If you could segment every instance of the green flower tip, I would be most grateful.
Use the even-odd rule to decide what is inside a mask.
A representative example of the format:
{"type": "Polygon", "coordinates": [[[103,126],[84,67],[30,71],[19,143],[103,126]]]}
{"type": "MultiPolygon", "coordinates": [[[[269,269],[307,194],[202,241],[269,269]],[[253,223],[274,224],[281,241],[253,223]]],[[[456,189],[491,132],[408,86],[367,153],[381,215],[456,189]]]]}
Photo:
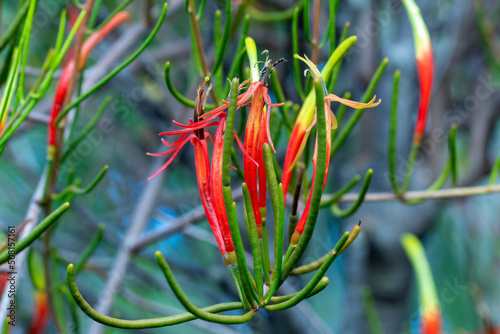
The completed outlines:
{"type": "Polygon", "coordinates": [[[163,258],[163,256],[160,250],[156,250],[158,251],[155,251],[155,255],[158,261],[162,260],[163,258]]]}
{"type": "Polygon", "coordinates": [[[67,268],[67,274],[70,275],[74,275],[74,264],[72,263],[70,263],[67,268]]]}
{"type": "Polygon", "coordinates": [[[421,250],[422,246],[418,238],[414,235],[410,233],[406,233],[402,235],[401,240],[403,247],[406,251],[410,253],[414,253],[417,251],[421,250]]]}

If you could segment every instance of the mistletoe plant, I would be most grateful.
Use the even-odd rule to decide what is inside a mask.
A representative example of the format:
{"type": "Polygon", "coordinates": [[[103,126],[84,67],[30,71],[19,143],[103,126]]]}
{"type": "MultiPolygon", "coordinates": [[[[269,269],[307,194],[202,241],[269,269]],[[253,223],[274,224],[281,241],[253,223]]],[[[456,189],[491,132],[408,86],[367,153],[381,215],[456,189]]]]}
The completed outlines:
{"type": "MultiPolygon", "coordinates": [[[[310,0],[299,1],[287,10],[279,12],[262,12],[250,1],[237,2],[226,0],[224,9],[214,13],[213,55],[207,55],[200,27],[206,1],[186,0],[185,11],[188,16],[194,62],[192,69],[199,75],[195,84],[201,83],[194,100],[184,96],[174,85],[171,62],[165,62],[165,84],[174,97],[193,112],[193,118],[186,124],[174,121],[175,129],[160,133],[166,152],[149,154],[168,158],[164,165],[149,178],[155,177],[171,165],[183,147],[189,143],[193,148],[197,183],[204,216],[212,231],[219,251],[239,297],[237,301],[202,307],[193,304],[176,279],[167,261],[159,251],[155,257],[172,291],[187,313],[153,319],[125,320],[104,315],[110,310],[96,310],[84,299],[76,284],[77,276],[101,241],[103,224],[76,263],[67,265],[66,283],[58,277],[57,264],[68,264],[51,242],[51,235],[58,226],[56,222],[68,209],[75,197],[90,193],[104,177],[108,168],[104,166],[87,186],[83,188],[73,169],[63,178],[64,163],[98,122],[110,100],[106,99],[81,132],[75,130],[81,105],[133,61],[150,45],[166,17],[167,5],[163,7],[156,24],[137,50],[87,90],[82,91],[86,62],[95,46],[112,32],[118,30],[130,16],[124,10],[133,0],[124,1],[99,25],[95,25],[102,1],[72,2],[81,9],[65,39],[66,10],[62,12],[55,45],[48,52],[40,75],[27,91],[26,71],[31,32],[38,0],[21,1],[10,27],[0,37],[0,51],[7,50],[0,76],[0,84],[3,88],[0,106],[0,156],[54,82],[55,75],[72,43],[76,46],[56,85],[47,126],[47,155],[45,166],[31,200],[15,249],[17,266],[22,267],[29,247],[39,238],[43,238],[43,253],[31,249],[27,260],[35,291],[35,313],[33,328],[45,327],[50,313],[58,332],[65,333],[66,312],[60,308],[62,298],[71,307],[74,324],[79,322],[75,304],[92,319],[107,326],[136,329],[175,325],[197,319],[224,324],[248,323],[260,310],[277,311],[288,309],[325,289],[329,281],[325,274],[332,263],[358,236],[362,224],[356,224],[350,232],[345,232],[329,252],[315,261],[303,265],[304,254],[310,243],[322,208],[329,207],[334,216],[344,218],[353,215],[365,201],[384,201],[398,199],[408,204],[419,203],[426,199],[468,196],[500,191],[500,186],[494,185],[500,166],[500,157],[492,170],[489,185],[456,189],[458,178],[457,153],[455,142],[456,126],[451,127],[449,139],[449,158],[437,180],[425,191],[408,191],[415,161],[424,138],[430,103],[434,68],[431,38],[418,7],[413,0],[403,0],[414,34],[416,60],[420,84],[420,100],[408,167],[400,181],[396,176],[396,136],[399,72],[395,73],[391,108],[389,148],[389,174],[393,192],[380,194],[368,193],[373,171],[368,169],[358,193],[348,193],[362,179],[358,174],[334,193],[324,194],[332,160],[351,135],[366,109],[378,106],[374,92],[387,66],[387,58],[380,63],[359,102],[351,101],[348,91],[341,97],[334,94],[343,59],[356,42],[356,36],[349,36],[350,24],[346,22],[338,40],[335,21],[339,0],[329,0],[329,19],[324,37],[320,39],[321,0],[315,0],[314,13],[310,13],[310,0]],[[290,21],[292,50],[289,56],[294,78],[294,87],[285,90],[277,75],[282,58],[273,63],[266,51],[264,60],[259,61],[256,44],[248,35],[249,24],[254,22],[290,21]],[[313,277],[300,291],[285,295],[279,290],[290,276],[313,273],[313,277]],[[320,52],[329,43],[327,61],[322,64],[320,52]],[[298,54],[304,44],[311,49],[311,57],[298,54]],[[228,46],[231,39],[235,39],[236,48],[229,58],[228,46]],[[451,175],[453,189],[441,189],[451,175]],[[244,243],[248,239],[252,255],[246,256],[244,243]],[[239,315],[221,313],[239,309],[239,315]],[[334,114],[331,102],[340,103],[334,114]],[[347,120],[347,107],[355,109],[347,120]],[[278,151],[285,147],[283,162],[278,151]],[[307,66],[305,80],[301,61],[307,66]],[[304,34],[304,43],[299,38],[300,29],[304,34]],[[353,203],[343,209],[340,205],[347,202],[353,203]]],[[[427,266],[422,266],[421,252],[412,238],[405,238],[404,243],[419,277],[431,277],[427,266]]],[[[426,305],[422,317],[428,323],[429,333],[439,332],[441,326],[440,314],[436,308],[430,316],[426,305]]],[[[150,238],[134,235],[134,243],[123,242],[129,255],[162,236],[150,238]]],[[[10,297],[4,292],[1,300],[0,318],[5,318],[10,297]]],[[[4,243],[0,248],[0,264],[9,261],[9,251],[4,243]]],[[[115,263],[118,272],[123,273],[127,260],[115,263]]],[[[145,1],[146,11],[149,17],[151,1],[145,1]]]]}
{"type": "MultiPolygon", "coordinates": [[[[156,156],[171,155],[167,161],[151,178],[161,172],[169,166],[183,146],[190,142],[194,148],[196,172],[201,201],[224,263],[227,267],[240,297],[240,302],[221,304],[200,308],[194,305],[180,287],[163,255],[158,251],[155,256],[171,288],[188,313],[175,316],[144,320],[125,320],[108,317],[95,311],[82,297],[75,282],[73,265],[69,265],[67,277],[69,288],[76,302],[90,318],[107,325],[124,328],[143,328],[172,325],[199,318],[207,321],[229,324],[248,322],[261,308],[275,311],[287,309],[324,289],[328,283],[328,278],[323,276],[333,261],[354,241],[360,230],[360,225],[356,225],[351,232],[346,232],[331,251],[316,261],[296,268],[312,236],[318,217],[322,195],[328,173],[331,148],[331,132],[337,125],[329,104],[333,100],[355,108],[376,107],[380,102],[374,103],[375,97],[368,103],[353,102],[327,93],[326,83],[323,78],[344,55],[347,48],[342,45],[332,54],[322,74],[307,57],[301,58],[309,67],[308,71],[313,78],[314,86],[294,126],[287,151],[282,179],[279,184],[275,164],[275,151],[270,132],[270,109],[283,105],[272,103],[268,89],[273,70],[282,60],[273,63],[267,56],[260,71],[256,68],[259,62],[251,62],[254,76],[240,84],[238,78],[232,79],[230,94],[220,107],[206,112],[206,102],[212,86],[205,89],[206,79],[199,89],[194,108],[194,115],[189,124],[173,123],[181,129],[159,133],[163,136],[179,136],[173,143],[162,139],[163,144],[171,148],[165,152],[151,155],[156,156]],[[285,255],[283,251],[286,196],[290,178],[289,174],[301,157],[308,135],[312,129],[316,129],[316,141],[313,159],[313,178],[306,206],[296,225],[285,255]],[[233,199],[231,176],[231,153],[233,140],[240,144],[243,155],[244,182],[241,186],[244,199],[243,217],[252,249],[253,263],[253,274],[247,265],[238,220],[237,204],[233,199]],[[275,292],[290,274],[304,274],[317,269],[315,275],[303,289],[295,294],[276,297],[275,292]],[[239,140],[234,128],[237,110],[249,106],[243,144],[239,140]],[[267,195],[271,198],[274,232],[274,260],[272,266],[268,243],[267,195]],[[240,316],[216,314],[231,309],[243,309],[247,312],[240,316]],[[213,143],[210,155],[206,138],[211,138],[213,143]],[[208,128],[216,126],[214,138],[209,134],[208,128]]],[[[250,61],[257,59],[255,42],[247,37],[246,46],[250,61]]],[[[293,215],[288,218],[293,220],[297,217],[293,215]]]]}

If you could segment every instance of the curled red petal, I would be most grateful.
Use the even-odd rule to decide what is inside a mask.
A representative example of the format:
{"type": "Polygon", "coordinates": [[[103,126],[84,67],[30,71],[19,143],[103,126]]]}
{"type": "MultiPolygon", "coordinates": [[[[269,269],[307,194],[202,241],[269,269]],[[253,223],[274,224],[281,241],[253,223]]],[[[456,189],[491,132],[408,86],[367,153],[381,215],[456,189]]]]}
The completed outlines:
{"type": "Polygon", "coordinates": [[[177,130],[164,132],[160,133],[160,135],[165,136],[177,135],[187,133],[210,126],[215,125],[218,123],[216,122],[211,122],[213,123],[203,124],[198,124],[197,126],[186,129],[177,130]]]}
{"type": "Polygon", "coordinates": [[[181,135],[175,142],[171,143],[167,142],[165,139],[161,138],[161,142],[165,145],[170,147],[175,146],[176,146],[180,143],[186,138],[187,134],[186,132],[185,134],[181,135]]]}
{"type": "MultiPolygon", "coordinates": [[[[171,157],[169,159],[162,167],[149,177],[148,180],[152,179],[152,178],[160,173],[166,169],[174,159],[179,152],[182,147],[194,137],[194,138],[198,138],[193,134],[192,134],[184,140],[181,144],[176,147],[174,152],[173,152],[171,157]]],[[[147,154],[155,156],[155,154],[149,153],[147,154]]]]}

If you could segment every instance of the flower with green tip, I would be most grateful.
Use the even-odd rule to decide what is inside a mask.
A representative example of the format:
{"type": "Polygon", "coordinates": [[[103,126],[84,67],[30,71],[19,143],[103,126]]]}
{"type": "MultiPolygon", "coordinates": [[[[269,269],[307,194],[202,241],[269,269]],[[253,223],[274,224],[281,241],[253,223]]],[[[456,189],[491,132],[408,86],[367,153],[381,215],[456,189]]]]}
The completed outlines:
{"type": "Polygon", "coordinates": [[[421,141],[427,122],[428,110],[432,89],[434,65],[432,47],[430,36],[427,28],[423,19],[419,8],[416,4],[414,0],[402,0],[408,14],[412,27],[414,37],[415,49],[415,54],[419,78],[420,94],[420,103],[414,135],[414,143],[418,145],[421,141]]]}
{"type": "MultiPolygon", "coordinates": [[[[308,97],[305,101],[293,127],[286,154],[283,171],[282,181],[284,193],[286,195],[294,167],[301,157],[308,139],[309,134],[316,122],[316,114],[315,99],[308,97]]],[[[309,68],[307,71],[315,78],[322,81],[325,95],[324,104],[325,102],[325,116],[327,120],[327,160],[326,173],[328,173],[331,148],[331,130],[336,129],[337,125],[336,119],[330,107],[330,102],[335,101],[357,109],[374,107],[380,104],[380,100],[375,103],[376,95],[369,103],[361,103],[341,98],[333,94],[328,94],[325,85],[322,74],[307,56],[303,57],[296,55],[294,56],[307,64],[309,68]]],[[[305,211],[297,226],[296,231],[300,237],[303,230],[310,204],[310,197],[305,211]]],[[[316,148],[313,159],[314,175],[316,168],[316,148]]],[[[314,178],[312,183],[314,185],[314,178]]]]}
{"type": "Polygon", "coordinates": [[[441,314],[439,302],[436,289],[432,275],[430,266],[427,260],[424,249],[418,238],[412,234],[407,233],[402,236],[401,241],[403,247],[415,271],[418,286],[420,303],[421,327],[421,334],[437,334],[441,333],[441,314]]]}

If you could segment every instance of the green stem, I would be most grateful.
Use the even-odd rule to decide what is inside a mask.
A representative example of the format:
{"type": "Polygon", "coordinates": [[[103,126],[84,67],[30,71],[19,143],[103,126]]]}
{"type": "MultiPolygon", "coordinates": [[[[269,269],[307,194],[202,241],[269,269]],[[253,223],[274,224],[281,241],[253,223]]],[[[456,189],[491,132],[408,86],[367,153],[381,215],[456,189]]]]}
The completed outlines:
{"type": "Polygon", "coordinates": [[[340,218],[345,218],[355,213],[363,203],[364,199],[369,187],[373,173],[373,169],[369,169],[367,172],[363,183],[357,199],[348,208],[344,209],[340,208],[337,203],[334,203],[331,208],[334,215],[340,218]]]}
{"type": "Polygon", "coordinates": [[[333,204],[338,201],[341,197],[354,187],[359,181],[361,179],[360,175],[355,175],[345,186],[336,192],[331,195],[324,195],[320,206],[321,208],[332,205],[333,204]]]}
{"type": "Polygon", "coordinates": [[[397,70],[394,75],[393,84],[393,89],[391,109],[390,123],[389,132],[389,152],[388,156],[389,162],[389,176],[391,185],[393,189],[396,194],[400,194],[401,192],[398,185],[396,174],[396,155],[397,147],[396,149],[397,133],[397,112],[398,94],[400,74],[400,70],[397,70]]]}
{"type": "MultiPolygon", "coordinates": [[[[226,0],[226,14],[223,34],[218,47],[217,47],[214,64],[210,77],[214,75],[222,64],[224,57],[230,30],[231,24],[231,4],[232,4],[231,0],[226,0]]],[[[218,102],[214,101],[216,103],[218,102]]]]}
{"type": "Polygon", "coordinates": [[[278,184],[273,162],[271,148],[266,142],[263,146],[263,150],[264,160],[271,198],[274,216],[275,234],[275,241],[274,262],[272,276],[272,283],[264,303],[267,303],[273,295],[278,287],[280,279],[282,264],[284,229],[284,202],[282,186],[278,184]]]}
{"type": "Polygon", "coordinates": [[[65,161],[68,157],[76,148],[82,140],[86,138],[90,132],[95,126],[103,114],[106,110],[107,105],[111,102],[111,96],[108,96],[101,105],[99,109],[82,131],[70,142],[66,145],[67,147],[65,151],[61,160],[61,163],[65,161]]]}
{"type": "Polygon", "coordinates": [[[84,188],[80,188],[74,184],[72,184],[65,188],[64,190],[57,194],[52,194],[51,199],[55,200],[64,198],[67,195],[74,194],[79,195],[83,195],[88,193],[93,190],[102,179],[105,175],[109,168],[106,164],[99,172],[94,179],[90,182],[88,186],[84,188]]]}
{"type": "MultiPolygon", "coordinates": [[[[66,202],[56,209],[36,226],[33,229],[27,236],[20,240],[15,244],[15,254],[17,254],[27,247],[32,243],[48,228],[55,222],[60,218],[60,216],[66,212],[70,205],[70,204],[66,202]]],[[[0,263],[5,263],[9,258],[8,248],[0,253],[0,263]]]]}
{"type": "Polygon", "coordinates": [[[13,36],[19,28],[20,26],[25,20],[28,9],[30,6],[31,1],[25,1],[21,8],[19,9],[13,19],[11,24],[10,25],[0,38],[0,51],[2,51],[5,46],[10,42],[13,36]]]}
{"type": "Polygon", "coordinates": [[[159,250],[155,253],[158,262],[172,290],[178,299],[188,312],[201,319],[206,321],[224,324],[239,324],[247,322],[256,314],[257,310],[252,310],[240,316],[224,315],[220,315],[211,313],[194,305],[185,294],[175,279],[171,270],[168,264],[159,250]]]}
{"type": "MultiPolygon", "coordinates": [[[[178,315],[158,318],[135,320],[127,320],[111,317],[100,313],[93,309],[83,297],[80,292],[75,282],[74,265],[70,264],[67,269],[67,283],[72,296],[79,308],[89,317],[95,321],[108,326],[117,328],[136,329],[156,328],[174,325],[191,321],[197,319],[197,317],[191,313],[187,312],[178,315]]],[[[217,304],[201,309],[202,311],[207,312],[216,313],[244,308],[242,302],[232,302],[228,303],[217,304]]]]}
{"type": "Polygon", "coordinates": [[[287,309],[292,307],[296,305],[310,294],[323,277],[326,272],[332,263],[335,259],[338,252],[343,246],[347,240],[349,236],[349,232],[345,232],[333,250],[329,254],[327,258],[320,267],[313,277],[305,287],[292,298],[284,302],[277,304],[264,306],[265,309],[269,311],[277,311],[287,309]]]}
{"type": "Polygon", "coordinates": [[[272,12],[270,11],[261,11],[252,6],[247,6],[247,12],[253,19],[257,21],[269,23],[273,22],[280,21],[290,20],[293,16],[296,9],[300,9],[302,5],[303,0],[299,0],[294,6],[287,9],[272,12]]]}
{"type": "Polygon", "coordinates": [[[456,124],[452,124],[449,137],[449,145],[450,163],[452,179],[452,187],[456,187],[457,186],[458,178],[458,164],[457,159],[456,138],[456,134],[457,126],[456,124]]]}
{"type": "MultiPolygon", "coordinates": [[[[322,277],[321,279],[314,289],[307,295],[305,299],[309,298],[315,295],[323,290],[328,286],[329,282],[329,281],[328,277],[322,277]]],[[[300,292],[298,292],[287,295],[281,296],[274,296],[270,298],[270,302],[274,304],[276,304],[281,303],[290,299],[297,295],[300,292]]]]}
{"type": "Polygon", "coordinates": [[[262,302],[263,294],[263,268],[262,261],[261,248],[259,244],[259,240],[257,230],[255,218],[252,208],[250,196],[246,183],[242,183],[242,187],[244,198],[245,209],[245,213],[247,217],[249,229],[249,234],[253,257],[254,267],[254,275],[256,286],[258,298],[259,301],[262,302]]]}
{"type": "Polygon", "coordinates": [[[88,259],[93,253],[99,244],[102,238],[103,232],[105,227],[105,223],[100,223],[96,234],[85,249],[79,261],[76,263],[75,268],[75,274],[77,274],[83,267],[87,261],[88,259]]]}
{"type": "MultiPolygon", "coordinates": [[[[294,12],[292,24],[292,50],[293,54],[298,54],[299,52],[298,24],[300,9],[296,8],[294,12]]],[[[293,69],[296,87],[300,98],[303,102],[305,96],[301,80],[302,74],[300,70],[299,60],[294,57],[292,61],[293,63],[293,69]]]]}
{"type": "Polygon", "coordinates": [[[372,334],[384,334],[384,331],[382,329],[380,321],[378,317],[377,312],[371,290],[369,286],[366,285],[361,288],[360,293],[362,297],[363,306],[370,330],[372,334]]]}

